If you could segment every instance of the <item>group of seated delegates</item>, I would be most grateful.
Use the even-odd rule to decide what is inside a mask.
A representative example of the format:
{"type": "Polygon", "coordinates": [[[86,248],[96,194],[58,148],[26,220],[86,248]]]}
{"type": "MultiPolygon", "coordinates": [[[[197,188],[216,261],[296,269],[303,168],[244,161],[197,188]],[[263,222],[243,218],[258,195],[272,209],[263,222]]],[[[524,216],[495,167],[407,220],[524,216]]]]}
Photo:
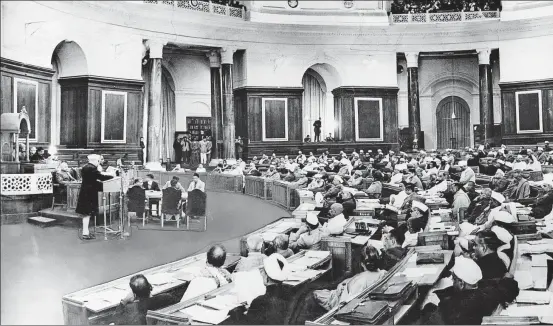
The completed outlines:
{"type": "Polygon", "coordinates": [[[394,0],[391,5],[391,13],[394,14],[434,13],[445,12],[465,12],[488,11],[494,11],[500,9],[500,0],[394,0]]]}

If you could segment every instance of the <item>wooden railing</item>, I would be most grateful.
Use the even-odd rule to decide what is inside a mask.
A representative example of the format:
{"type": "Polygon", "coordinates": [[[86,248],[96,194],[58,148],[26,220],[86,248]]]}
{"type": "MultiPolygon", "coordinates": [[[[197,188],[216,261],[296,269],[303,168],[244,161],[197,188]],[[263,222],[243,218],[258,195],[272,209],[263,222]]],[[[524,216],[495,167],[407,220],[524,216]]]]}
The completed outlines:
{"type": "Polygon", "coordinates": [[[243,179],[244,179],[243,175],[236,175],[216,173],[212,173],[207,175],[207,182],[206,186],[208,190],[215,191],[220,191],[235,192],[242,193],[243,187],[243,179]]]}
{"type": "Polygon", "coordinates": [[[248,195],[266,200],[271,200],[272,196],[272,180],[264,178],[251,176],[245,177],[244,192],[247,196],[248,195]]]}

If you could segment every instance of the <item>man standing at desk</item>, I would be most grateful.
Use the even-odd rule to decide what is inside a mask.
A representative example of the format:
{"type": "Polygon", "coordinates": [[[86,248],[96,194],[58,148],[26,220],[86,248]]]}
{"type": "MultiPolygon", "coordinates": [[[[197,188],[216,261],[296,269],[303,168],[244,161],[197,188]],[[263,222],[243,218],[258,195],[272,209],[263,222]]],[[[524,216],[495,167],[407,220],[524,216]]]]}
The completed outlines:
{"type": "Polygon", "coordinates": [[[194,173],[193,177],[193,181],[190,184],[187,191],[189,192],[196,189],[200,190],[205,193],[205,184],[204,182],[200,180],[199,175],[198,173],[194,173]]]}
{"type": "Polygon", "coordinates": [[[91,216],[97,217],[98,209],[98,192],[102,192],[102,184],[98,181],[105,181],[113,178],[112,176],[104,175],[98,171],[98,166],[100,162],[101,156],[96,154],[92,154],[87,157],[89,162],[82,169],[82,182],[75,212],[86,216],[82,218],[83,222],[82,239],[85,240],[90,240],[94,238],[89,232],[89,224],[91,216]]]}

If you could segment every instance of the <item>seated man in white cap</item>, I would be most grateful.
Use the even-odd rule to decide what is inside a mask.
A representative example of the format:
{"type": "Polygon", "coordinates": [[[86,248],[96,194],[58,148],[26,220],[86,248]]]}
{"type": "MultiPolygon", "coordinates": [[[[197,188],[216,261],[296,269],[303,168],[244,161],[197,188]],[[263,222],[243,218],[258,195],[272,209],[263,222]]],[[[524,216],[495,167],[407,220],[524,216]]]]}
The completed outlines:
{"type": "Polygon", "coordinates": [[[273,180],[280,180],[281,176],[279,172],[277,171],[276,166],[277,165],[271,164],[269,168],[262,176],[262,177],[267,178],[273,180]]]}
{"type": "Polygon", "coordinates": [[[476,182],[476,178],[475,174],[473,170],[467,166],[467,162],[465,161],[459,161],[459,165],[462,171],[460,177],[459,181],[461,184],[465,184],[469,181],[476,182]]]}
{"type": "Polygon", "coordinates": [[[266,287],[266,293],[254,299],[251,303],[247,314],[244,318],[240,318],[239,323],[246,325],[287,325],[292,310],[289,306],[290,302],[290,296],[284,290],[282,283],[287,279],[289,274],[288,263],[284,257],[277,253],[275,253],[265,259],[263,265],[264,268],[261,271],[266,287]]]}
{"type": "Polygon", "coordinates": [[[248,237],[246,243],[247,243],[248,255],[247,257],[242,257],[238,263],[234,271],[236,272],[247,271],[260,267],[263,263],[265,257],[262,253],[264,242],[263,238],[259,235],[255,234],[248,237]]]}
{"type": "MultiPolygon", "coordinates": [[[[478,225],[484,223],[486,219],[482,217],[485,213],[487,211],[500,205],[498,202],[492,198],[493,191],[489,187],[482,190],[479,196],[474,199],[471,203],[465,214],[465,219],[470,223],[478,225]]],[[[500,195],[498,192],[496,195],[500,195]]]]}
{"type": "Polygon", "coordinates": [[[104,175],[98,171],[98,167],[101,158],[100,155],[92,154],[88,156],[88,163],[81,169],[82,181],[79,193],[77,205],[75,209],[76,213],[84,215],[82,219],[83,223],[82,232],[82,239],[87,240],[93,239],[95,237],[90,235],[89,226],[91,216],[94,216],[97,222],[102,222],[98,218],[98,192],[102,192],[102,184],[99,182],[114,178],[112,176],[104,175]]]}
{"type": "Polygon", "coordinates": [[[308,184],[307,172],[301,169],[299,172],[299,178],[298,178],[294,181],[290,183],[290,186],[294,188],[300,188],[298,189],[305,188],[309,185],[308,184]]]}
{"type": "Polygon", "coordinates": [[[543,184],[542,189],[544,190],[544,194],[538,197],[535,203],[531,205],[532,209],[531,216],[537,219],[542,219],[552,211],[553,207],[553,189],[550,184],[543,184]]]}
{"type": "Polygon", "coordinates": [[[524,159],[522,155],[517,155],[514,162],[513,163],[512,169],[515,170],[520,170],[522,171],[527,169],[527,164],[524,159]]]}
{"type": "Polygon", "coordinates": [[[517,170],[513,170],[512,173],[513,179],[503,194],[507,200],[513,201],[517,201],[521,199],[526,199],[530,197],[530,185],[527,179],[529,178],[529,173],[524,171],[517,170]]]}
{"type": "Polygon", "coordinates": [[[344,209],[342,204],[338,203],[335,203],[330,206],[329,213],[329,220],[323,226],[323,231],[332,235],[339,235],[343,233],[344,227],[347,223],[347,221],[343,214],[342,214],[344,209]]]}
{"type": "Polygon", "coordinates": [[[498,256],[498,249],[506,244],[503,240],[507,240],[507,243],[512,239],[512,234],[509,239],[510,234],[505,229],[495,226],[490,230],[485,230],[478,233],[474,241],[474,247],[476,262],[480,268],[484,279],[502,278],[507,272],[507,267],[504,261],[505,257],[503,259],[498,256]],[[499,240],[498,233],[502,240],[499,240]]]}
{"type": "Polygon", "coordinates": [[[316,192],[324,191],[324,187],[325,183],[322,177],[323,177],[321,173],[320,175],[319,173],[313,176],[311,183],[307,186],[307,190],[309,190],[315,193],[316,192]]]}
{"type": "Polygon", "coordinates": [[[318,218],[314,215],[309,214],[306,219],[306,223],[301,226],[299,230],[295,233],[291,234],[289,239],[290,243],[289,246],[295,253],[302,249],[315,250],[320,250],[320,243],[322,238],[329,235],[327,231],[322,229],[320,226],[318,218]]]}
{"type": "Polygon", "coordinates": [[[382,234],[382,239],[383,247],[379,264],[379,268],[383,270],[389,270],[395,266],[399,261],[401,261],[407,252],[407,249],[402,247],[403,243],[405,240],[405,236],[400,229],[392,229],[382,234]]]}

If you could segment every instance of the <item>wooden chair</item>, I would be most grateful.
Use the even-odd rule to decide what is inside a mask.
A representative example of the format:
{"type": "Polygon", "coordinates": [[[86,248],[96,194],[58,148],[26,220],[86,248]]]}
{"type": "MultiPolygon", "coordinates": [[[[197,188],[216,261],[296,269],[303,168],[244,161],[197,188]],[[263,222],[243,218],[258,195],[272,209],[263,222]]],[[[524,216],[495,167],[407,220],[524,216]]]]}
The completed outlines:
{"type": "Polygon", "coordinates": [[[203,220],[203,223],[201,231],[205,231],[207,227],[206,208],[206,194],[199,189],[195,189],[187,193],[188,197],[187,201],[185,219],[186,217],[186,226],[189,231],[190,229],[190,217],[198,217],[203,220]]]}
{"type": "Polygon", "coordinates": [[[177,228],[181,227],[180,226],[180,219],[182,218],[181,201],[182,191],[170,187],[162,190],[161,213],[161,227],[164,228],[165,215],[175,216],[179,215],[176,220],[177,228]]]}

